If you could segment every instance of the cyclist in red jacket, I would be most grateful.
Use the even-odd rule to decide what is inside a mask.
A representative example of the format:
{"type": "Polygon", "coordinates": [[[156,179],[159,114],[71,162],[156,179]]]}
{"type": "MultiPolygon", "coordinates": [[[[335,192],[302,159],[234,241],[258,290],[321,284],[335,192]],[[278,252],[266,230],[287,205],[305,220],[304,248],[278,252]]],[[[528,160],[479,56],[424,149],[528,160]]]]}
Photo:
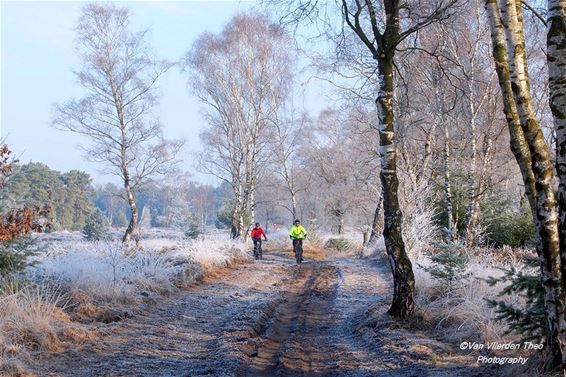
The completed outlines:
{"type": "Polygon", "coordinates": [[[261,228],[259,223],[255,223],[255,227],[251,230],[250,235],[254,244],[254,257],[257,259],[262,259],[262,249],[261,251],[262,238],[261,240],[262,234],[265,239],[267,242],[267,238],[266,234],[262,228],[261,228]]]}

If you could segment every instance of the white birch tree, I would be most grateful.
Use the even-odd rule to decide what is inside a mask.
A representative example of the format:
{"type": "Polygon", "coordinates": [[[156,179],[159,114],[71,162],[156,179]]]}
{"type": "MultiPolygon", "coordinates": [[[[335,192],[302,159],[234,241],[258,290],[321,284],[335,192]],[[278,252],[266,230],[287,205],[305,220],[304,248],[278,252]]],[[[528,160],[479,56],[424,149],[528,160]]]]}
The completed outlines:
{"type": "Polygon", "coordinates": [[[290,37],[282,28],[274,24],[265,15],[254,13],[236,15],[218,35],[206,33],[201,36],[186,55],[184,65],[190,76],[190,86],[201,103],[209,126],[201,135],[205,148],[200,165],[203,169],[230,184],[234,195],[232,206],[232,238],[237,238],[245,234],[246,218],[252,224],[255,219],[256,191],[267,146],[266,136],[275,116],[283,105],[292,85],[292,71],[294,64],[294,55],[290,37]]]}
{"type": "Polygon", "coordinates": [[[537,252],[540,262],[541,280],[544,291],[545,311],[548,322],[548,330],[547,345],[554,365],[565,365],[566,357],[566,330],[564,314],[565,306],[563,282],[560,243],[558,223],[558,212],[554,184],[554,174],[548,146],[539,122],[533,110],[533,104],[530,88],[526,53],[521,0],[486,0],[485,5],[492,33],[493,53],[502,93],[506,104],[505,111],[508,121],[512,140],[516,145],[512,145],[522,171],[527,193],[532,189],[530,198],[537,237],[537,252]],[[529,166],[523,164],[530,159],[529,166]],[[528,148],[528,156],[524,147],[528,148]]]}
{"type": "Polygon", "coordinates": [[[89,143],[85,148],[87,158],[108,167],[108,172],[118,176],[123,183],[124,195],[130,208],[130,221],[123,237],[124,242],[129,241],[137,228],[139,217],[135,195],[150,178],[171,172],[175,164],[175,158],[182,145],[183,141],[168,141],[162,138],[162,126],[152,112],[157,104],[156,85],[158,78],[172,66],[168,63],[159,61],[152,57],[148,48],[146,31],[134,32],[130,31],[130,14],[127,9],[107,4],[89,4],[84,7],[78,24],[76,45],[81,59],[81,68],[76,73],[79,83],[86,93],[83,98],[71,100],[56,107],[56,115],[53,121],[53,127],[87,136],[89,143]]]}

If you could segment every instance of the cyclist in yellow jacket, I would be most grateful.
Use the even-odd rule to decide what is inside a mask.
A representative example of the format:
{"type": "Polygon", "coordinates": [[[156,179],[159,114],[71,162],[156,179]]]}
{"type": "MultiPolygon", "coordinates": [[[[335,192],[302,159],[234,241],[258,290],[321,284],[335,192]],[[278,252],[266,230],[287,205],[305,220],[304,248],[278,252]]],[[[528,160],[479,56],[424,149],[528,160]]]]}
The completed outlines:
{"type": "Polygon", "coordinates": [[[297,263],[301,263],[303,259],[302,256],[302,245],[303,241],[307,236],[307,232],[304,227],[300,224],[300,220],[296,219],[293,226],[291,228],[289,234],[291,239],[293,243],[293,250],[295,251],[295,255],[297,259],[297,263]]]}

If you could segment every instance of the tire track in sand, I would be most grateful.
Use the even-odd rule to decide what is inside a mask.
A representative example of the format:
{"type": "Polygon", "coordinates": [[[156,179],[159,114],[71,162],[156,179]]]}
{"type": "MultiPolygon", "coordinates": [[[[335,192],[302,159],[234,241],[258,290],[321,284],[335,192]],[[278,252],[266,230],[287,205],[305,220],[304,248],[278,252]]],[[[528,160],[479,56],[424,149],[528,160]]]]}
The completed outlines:
{"type": "Polygon", "coordinates": [[[336,293],[340,277],[339,270],[334,266],[317,262],[296,267],[293,276],[293,282],[289,287],[270,318],[263,320],[268,322],[263,324],[264,332],[249,341],[242,347],[242,351],[247,357],[248,363],[238,370],[237,376],[278,376],[325,375],[334,370],[336,366],[331,345],[320,341],[320,337],[330,326],[328,314],[331,310],[336,293]]]}

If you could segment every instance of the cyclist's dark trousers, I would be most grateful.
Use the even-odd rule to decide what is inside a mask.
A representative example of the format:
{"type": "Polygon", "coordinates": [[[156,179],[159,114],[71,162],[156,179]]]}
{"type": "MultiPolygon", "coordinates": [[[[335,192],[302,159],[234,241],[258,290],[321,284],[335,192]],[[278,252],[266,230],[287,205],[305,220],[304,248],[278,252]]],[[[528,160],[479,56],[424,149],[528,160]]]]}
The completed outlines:
{"type": "Polygon", "coordinates": [[[302,249],[302,245],[303,241],[302,239],[293,239],[293,250],[295,250],[297,246],[300,246],[302,249]]]}
{"type": "Polygon", "coordinates": [[[261,238],[252,238],[252,239],[254,246],[254,250],[257,244],[259,244],[259,248],[261,249],[261,246],[262,242],[261,238]]]}

